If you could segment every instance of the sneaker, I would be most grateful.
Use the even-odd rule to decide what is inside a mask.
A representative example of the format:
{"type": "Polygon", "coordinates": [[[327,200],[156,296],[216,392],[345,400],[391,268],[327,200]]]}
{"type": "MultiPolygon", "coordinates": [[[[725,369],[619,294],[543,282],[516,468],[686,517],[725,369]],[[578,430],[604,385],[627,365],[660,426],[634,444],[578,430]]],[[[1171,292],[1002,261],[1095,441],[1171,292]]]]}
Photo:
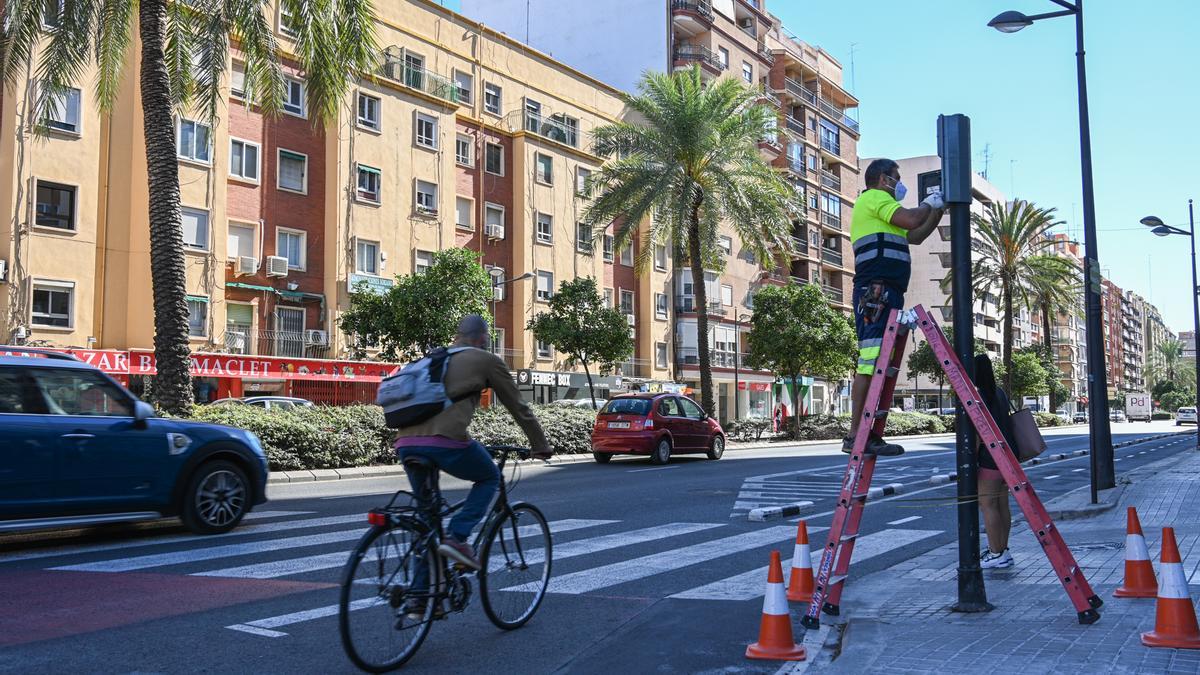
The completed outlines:
{"type": "MultiPolygon", "coordinates": [[[[903,447],[897,444],[887,442],[880,437],[871,434],[865,452],[867,454],[872,454],[878,456],[897,456],[901,455],[905,452],[903,447]]],[[[853,452],[854,438],[852,437],[843,438],[842,452],[849,454],[853,452]]]]}
{"type": "Polygon", "coordinates": [[[467,544],[459,540],[452,536],[447,536],[441,543],[438,548],[438,552],[442,555],[470,569],[475,570],[481,569],[481,565],[475,556],[473,549],[467,544]]]}
{"type": "Polygon", "coordinates": [[[1000,553],[995,553],[988,549],[981,557],[980,565],[982,569],[999,569],[1011,567],[1016,563],[1007,549],[1000,553]]]}

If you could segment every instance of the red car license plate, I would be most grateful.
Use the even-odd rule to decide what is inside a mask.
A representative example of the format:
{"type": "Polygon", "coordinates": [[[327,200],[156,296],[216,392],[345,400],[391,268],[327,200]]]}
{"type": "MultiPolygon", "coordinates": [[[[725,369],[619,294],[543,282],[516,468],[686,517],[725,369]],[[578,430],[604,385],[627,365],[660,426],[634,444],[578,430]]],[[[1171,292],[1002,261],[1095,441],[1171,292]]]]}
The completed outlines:
{"type": "Polygon", "coordinates": [[[608,422],[608,428],[613,429],[630,429],[630,422],[608,422]]]}

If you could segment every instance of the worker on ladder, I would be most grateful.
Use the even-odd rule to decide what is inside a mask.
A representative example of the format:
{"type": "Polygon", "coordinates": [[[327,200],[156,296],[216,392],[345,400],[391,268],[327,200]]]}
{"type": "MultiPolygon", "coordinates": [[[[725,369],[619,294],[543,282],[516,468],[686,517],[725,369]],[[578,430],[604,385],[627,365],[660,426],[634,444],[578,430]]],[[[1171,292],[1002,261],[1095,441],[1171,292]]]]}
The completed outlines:
{"type": "MultiPolygon", "coordinates": [[[[905,208],[900,205],[907,193],[896,161],[881,158],[872,161],[865,171],[864,180],[866,188],[855,202],[850,233],[855,257],[855,275],[852,301],[859,344],[859,357],[852,389],[852,416],[850,433],[844,440],[842,450],[849,454],[852,450],[876,362],[879,357],[886,323],[891,309],[902,309],[911,273],[910,244],[920,245],[928,238],[942,218],[945,204],[939,191],[925,197],[917,208],[905,208]]],[[[902,447],[872,434],[866,447],[866,453],[894,457],[904,452],[902,447]]]]}

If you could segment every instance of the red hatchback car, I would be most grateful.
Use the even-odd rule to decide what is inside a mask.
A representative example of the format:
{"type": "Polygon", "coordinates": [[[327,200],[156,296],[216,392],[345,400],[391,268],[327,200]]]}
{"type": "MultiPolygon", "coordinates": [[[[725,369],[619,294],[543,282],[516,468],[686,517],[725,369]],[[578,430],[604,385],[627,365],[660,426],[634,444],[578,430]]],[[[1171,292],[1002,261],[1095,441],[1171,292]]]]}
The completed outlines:
{"type": "Polygon", "coordinates": [[[637,394],[612,398],[598,413],[591,437],[593,456],[598,463],[606,463],[616,454],[649,455],[655,464],[666,464],[673,454],[705,453],[711,460],[721,459],[725,446],[724,434],[719,422],[704,413],[701,407],[691,399],[680,395],[665,393],[637,394]]]}

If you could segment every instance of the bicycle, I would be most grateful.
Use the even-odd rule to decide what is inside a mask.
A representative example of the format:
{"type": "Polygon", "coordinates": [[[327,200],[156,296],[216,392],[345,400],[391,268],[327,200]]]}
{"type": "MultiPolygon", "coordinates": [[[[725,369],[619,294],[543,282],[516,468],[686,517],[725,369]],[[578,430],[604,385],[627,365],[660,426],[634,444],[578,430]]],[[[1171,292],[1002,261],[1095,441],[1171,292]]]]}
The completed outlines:
{"type": "MultiPolygon", "coordinates": [[[[472,590],[469,576],[477,576],[484,612],[497,627],[510,631],[527,624],[543,601],[551,572],[552,544],[547,520],[536,506],[525,502],[509,503],[504,470],[509,457],[529,458],[530,449],[494,445],[487,450],[497,461],[501,477],[497,497],[472,545],[483,568],[473,572],[443,557],[437,550],[444,535],[442,520],[462,508],[463,501],[449,506],[440,493],[437,467],[428,459],[412,455],[404,460],[405,470],[418,478],[419,495],[400,489],[384,507],[370,510],[367,518],[371,526],[353,550],[343,571],[338,611],[341,640],[346,653],[356,666],[372,673],[398,668],[413,657],[430,631],[433,620],[446,618],[450,612],[462,612],[469,606],[472,590]],[[396,503],[407,496],[406,504],[396,503]]],[[[515,468],[512,488],[519,482],[515,468]]]]}

